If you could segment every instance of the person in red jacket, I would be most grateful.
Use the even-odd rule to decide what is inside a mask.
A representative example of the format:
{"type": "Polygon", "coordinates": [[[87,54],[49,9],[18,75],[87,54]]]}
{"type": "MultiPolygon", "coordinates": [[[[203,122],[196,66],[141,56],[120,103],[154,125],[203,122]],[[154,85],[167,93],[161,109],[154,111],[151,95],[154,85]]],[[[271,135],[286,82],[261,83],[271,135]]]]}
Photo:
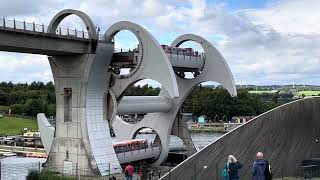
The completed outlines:
{"type": "Polygon", "coordinates": [[[125,170],[124,170],[127,180],[132,180],[133,178],[134,171],[134,167],[130,164],[128,164],[125,168],[125,170]]]}

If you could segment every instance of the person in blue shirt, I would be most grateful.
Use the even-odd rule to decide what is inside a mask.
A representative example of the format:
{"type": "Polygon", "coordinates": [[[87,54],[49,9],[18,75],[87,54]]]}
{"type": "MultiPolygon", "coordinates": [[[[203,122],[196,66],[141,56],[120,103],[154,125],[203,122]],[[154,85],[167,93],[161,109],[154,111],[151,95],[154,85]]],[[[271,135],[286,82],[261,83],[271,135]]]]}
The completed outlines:
{"type": "Polygon", "coordinates": [[[263,158],[263,154],[262,152],[258,152],[257,154],[257,158],[254,162],[251,171],[253,178],[253,180],[268,180],[272,179],[271,168],[268,162],[269,161],[264,160],[263,158]]]}
{"type": "Polygon", "coordinates": [[[239,180],[238,170],[242,168],[242,164],[232,155],[229,155],[227,164],[225,166],[226,169],[228,169],[229,175],[228,180],[239,180]]]}

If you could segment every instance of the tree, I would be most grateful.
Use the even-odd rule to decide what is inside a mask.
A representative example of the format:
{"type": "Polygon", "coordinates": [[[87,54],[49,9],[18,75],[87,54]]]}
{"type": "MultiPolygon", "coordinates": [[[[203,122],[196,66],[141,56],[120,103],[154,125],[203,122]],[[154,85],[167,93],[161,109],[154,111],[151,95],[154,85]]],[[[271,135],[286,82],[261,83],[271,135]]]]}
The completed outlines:
{"type": "Polygon", "coordinates": [[[35,116],[39,113],[41,112],[45,112],[46,111],[46,107],[44,102],[39,99],[30,99],[26,102],[25,107],[25,112],[26,114],[31,116],[35,116]]]}
{"type": "Polygon", "coordinates": [[[278,103],[279,97],[280,97],[278,92],[277,92],[273,95],[272,100],[276,103],[278,103]]]}
{"type": "Polygon", "coordinates": [[[10,110],[11,109],[13,114],[24,114],[25,112],[25,105],[23,104],[14,104],[10,106],[10,110]]]}

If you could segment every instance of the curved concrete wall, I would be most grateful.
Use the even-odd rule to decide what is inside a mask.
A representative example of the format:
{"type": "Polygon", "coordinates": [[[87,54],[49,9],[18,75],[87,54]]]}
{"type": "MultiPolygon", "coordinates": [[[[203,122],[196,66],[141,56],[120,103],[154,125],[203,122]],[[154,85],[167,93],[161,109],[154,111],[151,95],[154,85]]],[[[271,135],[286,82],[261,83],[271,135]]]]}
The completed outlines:
{"type": "Polygon", "coordinates": [[[302,160],[311,158],[320,157],[320,143],[316,143],[316,139],[320,139],[320,97],[315,97],[296,101],[286,104],[261,115],[244,125],[230,132],[186,160],[171,171],[170,176],[166,175],[163,179],[209,179],[221,179],[220,174],[229,154],[233,154],[244,165],[240,172],[240,179],[251,179],[250,169],[255,158],[256,153],[260,151],[264,152],[265,158],[271,163],[273,171],[275,177],[280,177],[283,171],[283,176],[295,176],[302,160]],[[196,171],[196,178],[194,175],[196,171]]]}
{"type": "Polygon", "coordinates": [[[45,149],[47,154],[51,153],[50,152],[51,147],[54,135],[55,128],[50,124],[46,117],[44,113],[41,113],[37,114],[37,120],[39,131],[41,132],[40,136],[45,149]]]}

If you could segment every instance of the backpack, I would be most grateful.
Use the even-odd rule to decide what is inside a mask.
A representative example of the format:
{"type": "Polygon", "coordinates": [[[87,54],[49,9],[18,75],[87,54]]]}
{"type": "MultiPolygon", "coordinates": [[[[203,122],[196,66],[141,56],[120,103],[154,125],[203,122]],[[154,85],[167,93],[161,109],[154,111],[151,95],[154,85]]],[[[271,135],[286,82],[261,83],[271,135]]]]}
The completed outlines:
{"type": "Polygon", "coordinates": [[[266,163],[265,174],[266,180],[272,180],[272,173],[270,164],[269,164],[267,160],[266,163]]]}
{"type": "Polygon", "coordinates": [[[223,174],[223,179],[225,180],[229,180],[229,171],[230,173],[229,167],[229,163],[227,163],[224,167],[222,174],[223,174]]]}

